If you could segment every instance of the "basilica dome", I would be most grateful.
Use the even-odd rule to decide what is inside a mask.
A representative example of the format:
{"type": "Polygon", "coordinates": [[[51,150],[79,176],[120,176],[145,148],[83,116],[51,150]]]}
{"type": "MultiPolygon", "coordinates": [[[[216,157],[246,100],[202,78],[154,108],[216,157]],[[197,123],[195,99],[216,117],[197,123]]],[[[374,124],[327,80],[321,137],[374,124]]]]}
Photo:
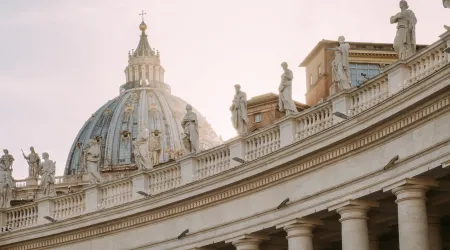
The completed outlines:
{"type": "MultiPolygon", "coordinates": [[[[148,41],[146,33],[147,25],[143,22],[138,26],[142,33],[137,48],[128,53],[128,65],[125,69],[126,83],[120,87],[120,95],[109,101],[97,110],[85,123],[77,135],[69,153],[65,170],[65,175],[71,175],[83,172],[81,161],[81,155],[84,145],[91,139],[99,140],[101,147],[101,155],[100,172],[106,172],[136,169],[134,160],[132,143],[141,129],[146,127],[151,133],[159,133],[161,140],[161,147],[160,162],[166,162],[173,159],[183,151],[181,122],[186,112],[185,108],[187,104],[184,100],[171,94],[170,86],[164,82],[164,68],[160,65],[160,52],[152,49],[148,41]]],[[[194,109],[198,117],[201,149],[206,149],[221,144],[222,142],[210,125],[200,113],[194,109]]]]}

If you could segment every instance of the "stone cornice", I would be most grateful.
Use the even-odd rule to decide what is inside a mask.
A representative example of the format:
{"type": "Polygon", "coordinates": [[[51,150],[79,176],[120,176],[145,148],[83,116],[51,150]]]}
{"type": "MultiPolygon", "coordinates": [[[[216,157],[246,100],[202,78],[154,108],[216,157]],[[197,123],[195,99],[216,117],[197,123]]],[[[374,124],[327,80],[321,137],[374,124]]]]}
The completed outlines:
{"type": "MultiPolygon", "coordinates": [[[[407,127],[425,122],[436,114],[444,110],[447,110],[450,102],[450,96],[446,95],[437,101],[430,103],[424,107],[417,108],[415,111],[398,118],[394,121],[387,123],[382,127],[344,144],[344,143],[339,144],[325,152],[318,154],[318,148],[310,150],[317,155],[309,155],[294,165],[288,166],[261,177],[254,178],[246,183],[235,185],[194,200],[181,202],[166,206],[163,211],[161,207],[144,215],[136,215],[129,218],[121,217],[123,221],[96,227],[68,233],[57,240],[51,239],[43,239],[39,244],[42,246],[51,246],[84,238],[122,230],[133,226],[137,226],[184,213],[190,211],[209,205],[216,204],[223,201],[270,186],[295,176],[322,164],[354,153],[359,150],[364,150],[384,140],[389,140],[396,132],[406,133],[407,127]]],[[[262,170],[260,173],[268,169],[261,169],[261,158],[250,164],[245,164],[241,168],[230,170],[215,178],[207,178],[210,180],[203,182],[203,186],[211,183],[212,179],[219,179],[230,178],[227,174],[232,174],[240,176],[244,179],[249,177],[242,176],[242,171],[247,171],[253,175],[255,174],[248,170],[258,167],[262,170]]],[[[274,167],[273,161],[280,160],[280,151],[270,154],[264,161],[270,160],[273,164],[268,164],[269,169],[274,167]]],[[[29,249],[30,244],[35,243],[26,243],[25,245],[7,248],[16,250],[23,249],[29,249]],[[25,248],[27,244],[29,248],[25,248]]],[[[284,156],[289,152],[298,149],[298,143],[289,147],[289,150],[282,152],[284,156]]],[[[32,228],[30,230],[25,229],[9,235],[13,237],[18,233],[32,233],[32,228]]],[[[110,210],[110,214],[114,211],[127,209],[126,204],[110,210]]],[[[200,183],[196,182],[185,187],[183,192],[188,192],[190,188],[200,183]]],[[[350,126],[360,126],[348,121],[345,125],[350,126]]],[[[363,115],[365,112],[360,115],[360,122],[364,122],[363,115]]],[[[43,229],[50,229],[55,225],[50,225],[49,228],[44,227],[43,229]]],[[[332,128],[326,133],[321,134],[331,134],[332,128]]],[[[378,117],[380,121],[388,117],[378,117]]],[[[176,190],[173,190],[172,196],[177,194],[176,190]]],[[[418,100],[409,100],[414,104],[418,100]]],[[[88,214],[85,219],[90,219],[88,214]]],[[[108,216],[104,212],[102,216],[108,216]]],[[[184,188],[177,188],[179,191],[184,188]]],[[[77,221],[71,220],[74,224],[77,221]]],[[[422,89],[422,94],[426,92],[422,89]]],[[[408,107],[413,104],[405,105],[408,107]]],[[[345,138],[353,133],[343,137],[345,138]]],[[[92,213],[98,215],[101,213],[92,213]]],[[[38,231],[43,230],[40,227],[38,231]]],[[[406,107],[399,107],[403,109],[406,107]]]]}

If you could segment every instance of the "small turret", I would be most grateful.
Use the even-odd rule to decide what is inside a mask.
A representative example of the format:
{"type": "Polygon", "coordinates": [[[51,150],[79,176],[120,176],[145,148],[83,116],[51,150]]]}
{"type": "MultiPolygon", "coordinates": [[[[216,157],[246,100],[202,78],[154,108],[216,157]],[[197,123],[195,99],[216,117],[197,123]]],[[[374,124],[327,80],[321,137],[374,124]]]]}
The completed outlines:
{"type": "Polygon", "coordinates": [[[160,56],[159,51],[155,51],[150,45],[146,32],[148,27],[143,18],[146,13],[143,12],[138,15],[142,15],[142,21],[139,26],[141,33],[140,39],[137,48],[128,53],[128,65],[125,70],[126,83],[121,87],[122,91],[129,89],[140,87],[162,88],[166,90],[168,86],[164,82],[164,68],[160,64],[160,56]]]}

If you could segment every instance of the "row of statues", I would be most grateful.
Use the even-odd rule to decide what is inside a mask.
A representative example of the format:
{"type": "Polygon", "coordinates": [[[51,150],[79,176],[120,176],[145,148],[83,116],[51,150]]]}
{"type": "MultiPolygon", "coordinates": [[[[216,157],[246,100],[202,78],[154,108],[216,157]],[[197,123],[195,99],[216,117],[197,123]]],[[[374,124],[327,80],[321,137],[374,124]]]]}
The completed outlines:
{"type": "MultiPolygon", "coordinates": [[[[34,150],[32,146],[32,151],[29,156],[24,156],[27,160],[29,164],[30,169],[30,177],[37,177],[41,176],[40,187],[44,196],[51,196],[56,194],[55,189],[55,178],[56,162],[49,159],[49,154],[45,152],[42,155],[43,161],[41,162],[40,158],[34,150]]],[[[3,149],[4,154],[0,159],[0,208],[4,208],[9,207],[12,196],[12,190],[14,186],[14,181],[12,176],[13,168],[14,158],[7,149],[3,149]]]]}
{"type": "MultiPolygon", "coordinates": [[[[246,135],[248,132],[248,124],[249,120],[247,112],[247,96],[245,92],[241,91],[241,86],[238,84],[234,86],[235,88],[235,94],[230,108],[231,114],[232,125],[240,136],[246,135]]],[[[292,98],[292,85],[293,75],[292,71],[288,68],[288,64],[284,61],[281,65],[283,72],[281,76],[281,81],[278,89],[279,93],[279,97],[278,106],[280,112],[285,112],[287,116],[294,114],[298,112],[295,103],[292,98]]]]}

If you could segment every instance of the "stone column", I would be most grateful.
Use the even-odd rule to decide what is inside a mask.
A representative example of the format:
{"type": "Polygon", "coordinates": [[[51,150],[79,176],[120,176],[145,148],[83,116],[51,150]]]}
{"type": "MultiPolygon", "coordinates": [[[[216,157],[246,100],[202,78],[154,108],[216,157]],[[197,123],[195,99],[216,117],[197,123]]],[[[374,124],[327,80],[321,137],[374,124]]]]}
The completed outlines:
{"type": "Polygon", "coordinates": [[[342,250],[369,250],[369,245],[368,230],[367,219],[368,221],[367,212],[369,211],[369,207],[365,206],[347,206],[337,209],[337,211],[341,216],[340,220],[342,229],[342,250]]]}
{"type": "Polygon", "coordinates": [[[441,232],[440,218],[439,216],[429,215],[428,218],[429,239],[430,241],[430,250],[442,250],[443,248],[441,232]]]}
{"type": "Polygon", "coordinates": [[[250,234],[245,234],[247,235],[240,236],[226,241],[226,244],[230,242],[235,246],[236,250],[260,250],[259,246],[263,240],[267,240],[271,239],[269,237],[264,235],[250,234]]]}
{"type": "Polygon", "coordinates": [[[426,192],[429,188],[427,186],[419,185],[405,185],[393,189],[393,193],[397,196],[396,202],[398,206],[399,241],[400,245],[400,250],[430,250],[430,245],[428,228],[428,224],[426,204],[426,192]]]}
{"type": "Polygon", "coordinates": [[[295,220],[288,221],[280,225],[275,226],[278,228],[283,228],[287,232],[288,246],[288,250],[313,250],[313,234],[312,232],[315,227],[319,225],[324,225],[320,220],[302,219],[293,219],[295,220]]]}

